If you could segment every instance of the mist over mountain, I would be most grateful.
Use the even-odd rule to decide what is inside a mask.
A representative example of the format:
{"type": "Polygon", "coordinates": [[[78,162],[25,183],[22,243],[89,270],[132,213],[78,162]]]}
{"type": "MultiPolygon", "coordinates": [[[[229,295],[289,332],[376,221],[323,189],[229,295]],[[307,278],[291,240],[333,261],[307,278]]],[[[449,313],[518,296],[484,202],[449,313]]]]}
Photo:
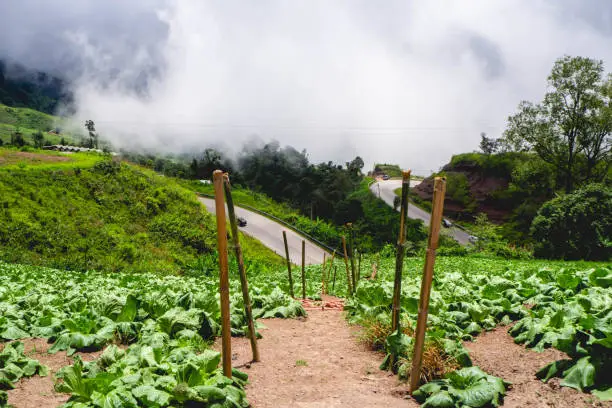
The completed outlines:
{"type": "MultiPolygon", "coordinates": [[[[210,145],[236,151],[249,139],[276,140],[300,150],[305,148],[313,161],[333,159],[343,163],[360,154],[367,164],[377,161],[396,162],[423,174],[439,167],[455,152],[476,149],[481,131],[497,137],[504,129],[506,119],[522,99],[539,100],[545,91],[545,79],[555,59],[567,53],[611,60],[612,3],[604,0],[580,1],[473,1],[467,4],[450,1],[392,1],[379,4],[362,1],[257,2],[227,1],[214,2],[157,0],[149,1],[24,0],[0,3],[0,58],[62,79],[74,97],[75,121],[95,120],[99,132],[120,147],[143,146],[178,152],[210,145]]],[[[14,74],[5,70],[4,77],[14,80],[14,74]]]]}

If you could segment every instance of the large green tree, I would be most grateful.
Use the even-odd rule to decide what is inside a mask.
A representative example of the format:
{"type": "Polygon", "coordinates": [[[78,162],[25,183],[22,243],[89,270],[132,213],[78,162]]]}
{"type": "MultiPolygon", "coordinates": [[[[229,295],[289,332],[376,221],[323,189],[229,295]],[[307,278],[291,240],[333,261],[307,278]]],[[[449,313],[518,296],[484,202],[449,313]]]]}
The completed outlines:
{"type": "Polygon", "coordinates": [[[612,94],[610,77],[604,75],[603,62],[589,58],[565,56],[556,61],[548,78],[548,91],[540,104],[524,101],[519,104],[518,112],[508,118],[508,126],[504,136],[504,143],[519,151],[534,151],[546,162],[555,168],[558,178],[562,180],[566,192],[571,192],[576,181],[592,181],[597,174],[605,174],[605,170],[598,173],[597,169],[608,167],[610,162],[610,135],[612,128],[612,116],[610,102],[612,94]],[[578,164],[584,164],[585,170],[581,175],[576,174],[578,164]]]}

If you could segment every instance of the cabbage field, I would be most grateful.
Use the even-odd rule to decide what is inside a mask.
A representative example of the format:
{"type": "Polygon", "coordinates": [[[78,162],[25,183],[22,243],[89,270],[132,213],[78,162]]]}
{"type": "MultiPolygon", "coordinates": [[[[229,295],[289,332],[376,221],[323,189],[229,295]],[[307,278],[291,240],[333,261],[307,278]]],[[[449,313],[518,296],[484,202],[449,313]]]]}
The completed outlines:
{"type": "MultiPolygon", "coordinates": [[[[504,391],[503,382],[473,368],[466,369],[473,364],[461,341],[470,340],[485,330],[516,322],[509,331],[516,342],[538,351],[551,346],[568,354],[568,358],[541,368],[536,375],[545,381],[553,377],[562,377],[561,385],[592,393],[602,399],[612,399],[612,292],[612,269],[606,264],[572,263],[547,263],[539,261],[510,261],[489,259],[440,257],[437,261],[429,310],[427,340],[441,349],[443,354],[453,360],[461,369],[428,384],[415,393],[415,397],[430,407],[499,405],[504,391]]],[[[393,257],[381,259],[379,276],[374,280],[362,280],[354,297],[347,300],[345,307],[349,321],[367,326],[378,323],[383,324],[389,323],[393,291],[393,257]]],[[[411,259],[406,266],[402,287],[402,325],[409,332],[416,322],[421,276],[421,259],[411,259]]],[[[383,339],[386,353],[403,356],[396,368],[401,376],[407,375],[412,351],[412,336],[395,333],[383,339]]],[[[336,291],[342,293],[345,289],[342,283],[336,283],[336,291]]]]}
{"type": "MultiPolygon", "coordinates": [[[[46,374],[47,368],[25,354],[19,339],[34,337],[48,338],[51,352],[65,351],[70,355],[78,351],[104,350],[99,358],[89,363],[75,356],[75,363],[57,373],[56,390],[71,395],[66,407],[158,407],[177,406],[248,407],[244,387],[247,375],[234,369],[232,380],[226,379],[219,368],[220,354],[209,347],[221,330],[217,274],[214,268],[204,266],[200,276],[164,276],[149,274],[121,274],[83,273],[20,265],[0,263],[0,339],[5,343],[0,355],[0,390],[9,390],[20,378],[46,374]]],[[[425,347],[438,351],[448,371],[424,375],[425,384],[413,396],[426,407],[500,406],[510,384],[474,366],[463,343],[499,325],[507,326],[515,341],[537,351],[552,347],[567,353],[568,358],[542,367],[537,374],[543,381],[560,376],[562,385],[592,394],[603,401],[612,398],[612,269],[606,264],[500,260],[468,257],[438,257],[436,264],[425,347]]],[[[372,327],[387,327],[390,323],[393,283],[394,255],[384,252],[376,256],[364,258],[362,262],[369,275],[370,263],[376,263],[378,270],[375,280],[362,274],[355,296],[344,301],[348,322],[361,325],[366,333],[372,327]]],[[[376,340],[388,357],[381,361],[382,369],[394,369],[402,379],[408,375],[412,350],[412,330],[416,321],[423,259],[410,258],[405,261],[402,289],[402,333],[387,333],[376,340]],[[391,354],[401,357],[391,364],[388,358],[391,354]]],[[[301,303],[287,296],[286,270],[253,265],[248,270],[255,317],[293,317],[306,315],[301,303]]],[[[237,275],[230,278],[232,335],[245,335],[246,323],[237,275]]],[[[328,268],[328,292],[343,297],[347,295],[345,266],[342,260],[336,260],[335,268],[328,268]]],[[[317,298],[321,288],[321,266],[309,266],[306,271],[308,296],[317,298]]],[[[0,406],[6,403],[7,391],[0,391],[0,406]]],[[[299,292],[301,282],[296,278],[294,291],[299,292]]]]}
{"type": "MultiPolygon", "coordinates": [[[[77,351],[105,350],[96,362],[84,363],[77,357],[75,364],[61,370],[56,390],[72,395],[65,407],[156,407],[194,405],[233,407],[248,407],[243,387],[248,377],[235,369],[232,381],[226,378],[218,367],[221,354],[208,348],[213,339],[220,334],[220,317],[218,285],[215,275],[199,278],[171,276],[83,273],[0,263],[0,339],[7,341],[31,337],[48,338],[53,344],[49,352],[65,351],[70,355],[77,351]]],[[[254,317],[293,317],[306,314],[303,307],[269,282],[271,275],[251,277],[251,288],[254,317]]],[[[10,389],[19,378],[45,373],[45,368],[23,354],[23,346],[19,341],[7,344],[0,354],[0,390],[10,389]]],[[[231,280],[232,335],[243,335],[246,327],[239,281],[231,280]]],[[[6,403],[7,391],[0,391],[0,407],[6,403]]]]}

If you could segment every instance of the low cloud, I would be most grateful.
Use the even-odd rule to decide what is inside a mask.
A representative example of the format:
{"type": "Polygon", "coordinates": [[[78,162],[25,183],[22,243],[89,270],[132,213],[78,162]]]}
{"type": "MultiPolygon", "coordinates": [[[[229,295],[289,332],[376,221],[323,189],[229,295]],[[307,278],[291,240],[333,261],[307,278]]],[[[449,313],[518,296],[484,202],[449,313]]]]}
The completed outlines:
{"type": "Polygon", "coordinates": [[[39,68],[59,70],[75,78],[76,120],[94,119],[100,132],[121,147],[142,146],[178,151],[213,145],[236,151],[254,136],[307,150],[313,161],[335,160],[344,162],[359,154],[367,162],[395,162],[421,175],[440,168],[452,154],[477,149],[480,131],[500,136],[507,117],[522,99],[539,100],[545,91],[545,79],[555,59],[565,54],[588,56],[608,60],[610,35],[610,4],[604,0],[583,3],[547,1],[404,1],[375,3],[363,1],[265,1],[256,3],[239,1],[200,2],[195,0],[143,1],[25,0],[0,4],[0,37],[11,39],[0,46],[0,54],[39,68]]]}

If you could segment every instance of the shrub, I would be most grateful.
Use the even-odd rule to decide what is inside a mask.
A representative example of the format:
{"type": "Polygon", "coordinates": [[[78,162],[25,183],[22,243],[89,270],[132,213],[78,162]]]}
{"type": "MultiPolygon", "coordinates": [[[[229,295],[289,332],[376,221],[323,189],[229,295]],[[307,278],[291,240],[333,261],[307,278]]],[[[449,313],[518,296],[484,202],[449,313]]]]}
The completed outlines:
{"type": "Polygon", "coordinates": [[[534,240],[534,253],[537,257],[570,260],[576,259],[595,260],[610,260],[612,246],[609,237],[609,233],[612,229],[612,189],[602,184],[595,183],[586,186],[570,194],[558,197],[545,203],[534,220],[531,227],[531,233],[534,240]]]}

